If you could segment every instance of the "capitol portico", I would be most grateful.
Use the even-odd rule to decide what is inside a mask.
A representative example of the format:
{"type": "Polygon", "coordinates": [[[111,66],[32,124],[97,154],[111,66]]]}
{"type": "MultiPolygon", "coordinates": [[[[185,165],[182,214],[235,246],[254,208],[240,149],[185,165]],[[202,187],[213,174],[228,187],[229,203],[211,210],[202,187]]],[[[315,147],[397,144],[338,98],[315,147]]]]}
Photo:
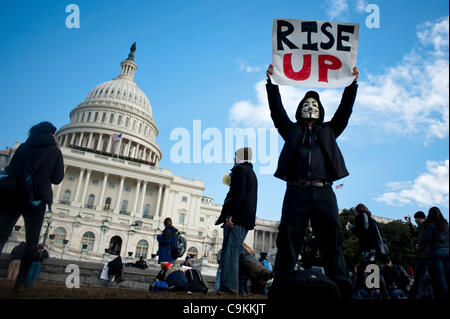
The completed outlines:
{"type": "MultiPolygon", "coordinates": [[[[47,249],[53,257],[101,261],[111,260],[117,253],[133,262],[140,256],[152,261],[152,254],[156,254],[158,246],[156,237],[163,228],[163,219],[171,217],[176,228],[184,233],[187,241],[187,254],[212,268],[216,266],[216,254],[221,247],[223,233],[220,227],[214,225],[221,211],[221,205],[214,204],[212,198],[202,195],[205,189],[203,181],[176,176],[172,171],[158,167],[163,154],[156,141],[158,130],[149,100],[143,91],[135,84],[134,75],[138,67],[134,60],[135,45],[133,45],[128,58],[121,62],[121,73],[112,80],[98,85],[87,95],[86,99],[70,112],[70,123],[64,126],[56,133],[64,157],[65,171],[63,182],[54,187],[54,201],[51,212],[47,213],[42,230],[42,240],[46,240],[47,249]]],[[[247,234],[246,243],[258,252],[274,249],[278,222],[257,219],[255,230],[247,234]]],[[[5,251],[10,251],[16,243],[24,238],[23,229],[16,228],[5,251]]]]}

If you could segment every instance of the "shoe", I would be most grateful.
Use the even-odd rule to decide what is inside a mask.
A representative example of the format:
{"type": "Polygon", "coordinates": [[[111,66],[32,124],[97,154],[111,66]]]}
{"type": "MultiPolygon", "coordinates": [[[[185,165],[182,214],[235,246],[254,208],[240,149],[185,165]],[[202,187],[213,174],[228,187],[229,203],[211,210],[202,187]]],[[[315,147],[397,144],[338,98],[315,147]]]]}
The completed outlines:
{"type": "Polygon", "coordinates": [[[126,280],[122,277],[119,277],[117,280],[119,283],[124,281],[126,280]]]}
{"type": "Polygon", "coordinates": [[[238,292],[229,288],[225,287],[221,287],[217,292],[218,295],[238,295],[238,292]]]}
{"type": "Polygon", "coordinates": [[[16,282],[14,286],[12,291],[15,292],[21,292],[26,291],[32,288],[33,284],[28,282],[29,283],[22,283],[16,282]]]}

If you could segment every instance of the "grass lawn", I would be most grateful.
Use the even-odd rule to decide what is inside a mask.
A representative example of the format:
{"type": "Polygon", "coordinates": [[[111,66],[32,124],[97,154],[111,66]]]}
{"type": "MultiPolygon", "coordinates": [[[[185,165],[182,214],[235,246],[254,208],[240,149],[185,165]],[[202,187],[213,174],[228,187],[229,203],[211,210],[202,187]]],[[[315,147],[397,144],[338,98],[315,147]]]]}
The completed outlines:
{"type": "Polygon", "coordinates": [[[172,292],[159,292],[159,293],[148,291],[133,290],[121,288],[116,288],[113,283],[109,288],[92,287],[82,286],[79,288],[68,289],[65,285],[47,282],[37,281],[32,288],[19,292],[12,292],[13,283],[4,279],[0,279],[0,299],[266,299],[267,297],[260,295],[237,296],[223,295],[217,295],[215,291],[211,291],[206,294],[198,293],[172,292]]]}

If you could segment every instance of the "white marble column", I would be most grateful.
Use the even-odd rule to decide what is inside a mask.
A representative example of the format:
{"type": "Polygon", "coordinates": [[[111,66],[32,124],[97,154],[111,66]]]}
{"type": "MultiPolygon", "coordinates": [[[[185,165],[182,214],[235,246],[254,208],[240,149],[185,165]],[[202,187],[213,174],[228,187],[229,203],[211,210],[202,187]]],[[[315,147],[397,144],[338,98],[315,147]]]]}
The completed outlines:
{"type": "Polygon", "coordinates": [[[170,185],[166,185],[164,186],[164,190],[163,203],[162,208],[159,216],[164,216],[166,215],[166,211],[167,203],[170,191],[169,186],[170,185]]]}
{"type": "Polygon", "coordinates": [[[99,134],[97,147],[96,150],[99,151],[100,151],[103,143],[103,134],[99,134]]]}
{"type": "Polygon", "coordinates": [[[61,135],[58,137],[59,143],[61,146],[65,146],[64,145],[66,139],[66,135],[61,135]]]}
{"type": "Polygon", "coordinates": [[[126,177],[122,176],[120,182],[119,188],[119,192],[118,195],[115,209],[115,213],[118,213],[120,209],[121,200],[122,192],[125,178],[126,177]]]}
{"type": "Polygon", "coordinates": [[[123,135],[122,133],[122,137],[121,137],[119,142],[118,143],[117,147],[114,153],[117,155],[121,155],[120,150],[122,143],[123,139],[123,135]]]}
{"type": "Polygon", "coordinates": [[[90,133],[87,145],[86,147],[89,148],[90,148],[90,146],[92,141],[93,135],[93,133],[90,133]]]}
{"type": "Polygon", "coordinates": [[[124,151],[124,156],[128,157],[130,156],[131,140],[128,140],[128,142],[126,146],[125,153],[124,151]]]}
{"type": "Polygon", "coordinates": [[[160,204],[162,192],[163,185],[160,184],[158,190],[157,202],[156,204],[155,215],[154,215],[155,217],[160,216],[159,212],[160,206],[160,204]]]}
{"type": "MultiPolygon", "coordinates": [[[[60,193],[62,188],[63,180],[64,182],[64,177],[63,177],[63,179],[57,187],[56,196],[55,194],[55,199],[58,204],[59,201],[60,193]]],[[[64,174],[63,176],[65,176],[66,171],[67,169],[67,165],[65,165],[64,168],[64,174]]]]}
{"type": "Polygon", "coordinates": [[[146,192],[146,188],[148,183],[149,182],[145,181],[143,183],[142,195],[141,200],[139,207],[139,212],[142,213],[143,213],[143,207],[145,202],[146,192]]]}
{"type": "Polygon", "coordinates": [[[101,192],[100,198],[97,206],[97,210],[99,211],[103,210],[103,206],[105,191],[106,190],[107,180],[109,175],[108,173],[104,173],[104,175],[101,192]]]}
{"type": "Polygon", "coordinates": [[[107,135],[108,139],[108,143],[107,145],[106,152],[109,152],[107,153],[111,152],[112,138],[111,136],[107,135]]]}
{"type": "Polygon", "coordinates": [[[74,201],[78,201],[80,190],[81,184],[85,170],[87,169],[81,167],[79,176],[76,190],[74,198],[74,201]]]}
{"type": "Polygon", "coordinates": [[[77,146],[82,146],[82,142],[84,135],[84,133],[80,133],[80,138],[77,146]]]}
{"type": "Polygon", "coordinates": [[[136,189],[135,198],[133,204],[132,212],[134,213],[136,212],[137,204],[138,203],[140,187],[142,180],[138,180],[136,185],[136,189]]]}
{"type": "Polygon", "coordinates": [[[70,145],[73,145],[75,138],[75,133],[72,133],[70,143],[70,145]]]}
{"type": "Polygon", "coordinates": [[[82,194],[81,200],[82,206],[85,202],[86,194],[89,183],[89,181],[92,170],[87,170],[86,180],[85,181],[84,188],[82,194]]]}

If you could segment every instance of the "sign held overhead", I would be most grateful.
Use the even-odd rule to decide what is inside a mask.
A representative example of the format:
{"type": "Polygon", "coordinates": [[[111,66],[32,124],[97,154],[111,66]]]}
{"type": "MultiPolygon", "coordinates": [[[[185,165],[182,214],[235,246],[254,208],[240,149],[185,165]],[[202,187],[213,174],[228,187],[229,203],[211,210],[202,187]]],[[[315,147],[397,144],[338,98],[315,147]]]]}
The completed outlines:
{"type": "Polygon", "coordinates": [[[354,80],[352,69],[356,62],[359,33],[359,23],[350,23],[288,19],[273,19],[272,54],[273,74],[270,79],[276,84],[283,85],[331,88],[346,87],[354,80]]]}

